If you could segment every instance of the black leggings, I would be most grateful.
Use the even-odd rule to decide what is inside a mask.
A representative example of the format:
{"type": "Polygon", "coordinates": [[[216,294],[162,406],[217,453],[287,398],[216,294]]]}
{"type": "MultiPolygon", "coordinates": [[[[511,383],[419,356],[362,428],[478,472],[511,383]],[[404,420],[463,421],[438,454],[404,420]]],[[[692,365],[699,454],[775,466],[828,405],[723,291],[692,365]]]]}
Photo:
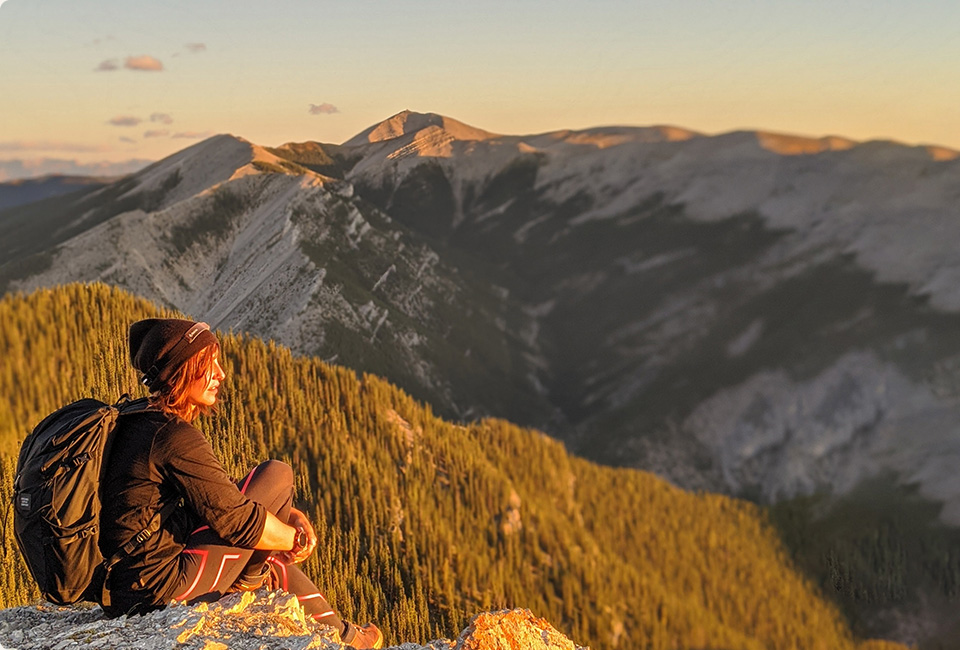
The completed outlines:
{"type": "MultiPolygon", "coordinates": [[[[281,588],[297,597],[306,615],[345,633],[344,623],[330,606],[319,590],[298,566],[285,564],[270,556],[270,551],[247,549],[230,546],[207,526],[202,526],[193,532],[180,556],[180,578],[174,598],[192,603],[216,600],[223,596],[242,574],[256,574],[267,562],[281,588]]],[[[293,499],[293,472],[288,464],[271,460],[260,464],[238,482],[238,486],[247,497],[263,505],[283,522],[288,520],[293,499]]]]}

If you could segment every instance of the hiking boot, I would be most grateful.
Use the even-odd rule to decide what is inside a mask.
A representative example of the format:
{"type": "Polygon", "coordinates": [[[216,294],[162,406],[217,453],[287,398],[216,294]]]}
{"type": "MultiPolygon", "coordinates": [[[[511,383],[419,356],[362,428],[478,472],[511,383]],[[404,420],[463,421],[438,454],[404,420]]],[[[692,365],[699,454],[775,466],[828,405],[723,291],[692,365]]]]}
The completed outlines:
{"type": "Polygon", "coordinates": [[[245,573],[241,575],[227,591],[226,593],[230,593],[255,591],[263,587],[272,590],[279,588],[279,581],[273,572],[269,562],[266,561],[259,572],[245,573]]]}
{"type": "Polygon", "coordinates": [[[355,624],[345,623],[350,628],[342,637],[343,644],[359,650],[371,649],[378,650],[383,647],[383,634],[372,622],[361,626],[355,624]]]}

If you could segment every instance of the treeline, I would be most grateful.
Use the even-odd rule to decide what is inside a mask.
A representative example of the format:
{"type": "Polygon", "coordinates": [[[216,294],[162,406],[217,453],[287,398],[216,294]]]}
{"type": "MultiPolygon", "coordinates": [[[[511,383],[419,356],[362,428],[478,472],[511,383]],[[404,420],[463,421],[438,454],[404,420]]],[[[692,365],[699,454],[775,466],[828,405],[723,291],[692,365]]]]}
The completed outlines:
{"type": "MultiPolygon", "coordinates": [[[[376,621],[394,642],[454,636],[477,611],[517,606],[529,608],[578,642],[596,648],[709,648],[825,650],[901,647],[881,642],[857,643],[840,614],[793,567],[763,510],[751,504],[721,496],[688,494],[644,472],[600,467],[568,455],[560,444],[539,433],[493,419],[463,427],[440,420],[429,409],[381,379],[291,355],[287,348],[253,339],[221,335],[226,379],[218,412],[200,422],[228,470],[239,476],[250,466],[269,457],[289,461],[297,471],[298,500],[315,521],[321,544],[305,568],[347,619],[376,621]]],[[[120,291],[100,285],[73,285],[0,300],[0,469],[4,478],[0,486],[0,606],[7,607],[34,601],[38,594],[27,579],[13,540],[10,497],[17,445],[40,418],[60,405],[87,394],[111,401],[127,390],[138,396],[136,378],[126,361],[126,329],[133,320],[168,313],[120,291]]]]}

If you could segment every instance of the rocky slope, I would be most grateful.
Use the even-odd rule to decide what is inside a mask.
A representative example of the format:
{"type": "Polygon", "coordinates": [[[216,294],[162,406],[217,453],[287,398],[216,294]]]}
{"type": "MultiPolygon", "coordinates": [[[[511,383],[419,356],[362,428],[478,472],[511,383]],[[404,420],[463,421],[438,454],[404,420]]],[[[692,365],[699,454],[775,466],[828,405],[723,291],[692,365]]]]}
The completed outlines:
{"type": "Polygon", "coordinates": [[[498,274],[527,315],[546,353],[537,378],[578,434],[568,439],[579,452],[602,461],[653,468],[684,485],[752,494],[770,500],[822,490],[844,493],[866,478],[888,470],[933,499],[946,502],[943,519],[960,524],[960,487],[950,469],[958,459],[957,361],[960,296],[954,243],[959,237],[960,162],[955,151],[882,142],[857,143],[839,138],[809,139],[753,131],[708,137],[673,127],[595,129],[520,137],[458,136],[450,131],[443,151],[418,130],[344,154],[347,178],[361,194],[404,223],[451,246],[489,277],[498,274]]]}
{"type": "Polygon", "coordinates": [[[75,202],[65,201],[37,214],[25,209],[4,222],[6,262],[0,270],[12,290],[57,285],[70,278],[111,283],[204,320],[219,329],[243,331],[282,342],[299,352],[386,375],[414,394],[435,404],[440,411],[468,419],[481,412],[516,416],[518,420],[544,420],[548,409],[531,385],[507,387],[515,373],[532,372],[539,342],[523,340],[515,331],[522,331],[530,317],[500,300],[500,288],[466,278],[426,242],[353,193],[353,187],[278,157],[265,149],[233,136],[217,136],[75,202]]]}
{"type": "MultiPolygon", "coordinates": [[[[263,592],[230,595],[213,604],[202,603],[192,607],[177,605],[142,616],[105,619],[99,607],[59,607],[44,605],[0,610],[0,647],[12,650],[64,650],[86,648],[136,648],[154,650],[181,648],[185,650],[282,650],[340,650],[345,648],[333,628],[305,619],[295,597],[284,592],[263,592]]],[[[583,650],[544,620],[534,616],[526,609],[478,614],[456,640],[440,639],[421,645],[417,641],[388,646],[400,650],[583,650]]]]}
{"type": "Polygon", "coordinates": [[[111,282],[224,327],[275,338],[295,349],[383,375],[456,418],[493,414],[548,430],[593,460],[653,469],[686,487],[720,490],[771,500],[823,490],[845,493],[872,476],[892,475],[944,504],[942,519],[960,525],[960,485],[952,469],[960,458],[960,261],[952,245],[960,236],[960,160],[952,150],[833,138],[811,139],[755,131],[708,136],[675,127],[609,128],[502,137],[439,115],[403,112],[339,145],[302,143],[267,149],[230,136],[217,136],[60,210],[9,215],[2,224],[0,280],[10,289],[29,289],[79,279],[111,282]]]}

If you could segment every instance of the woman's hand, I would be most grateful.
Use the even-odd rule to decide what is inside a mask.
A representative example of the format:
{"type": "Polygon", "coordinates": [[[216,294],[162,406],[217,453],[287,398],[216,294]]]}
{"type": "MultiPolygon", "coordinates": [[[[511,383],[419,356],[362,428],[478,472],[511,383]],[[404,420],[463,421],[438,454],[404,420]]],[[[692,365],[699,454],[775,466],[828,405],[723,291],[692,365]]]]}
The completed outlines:
{"type": "Polygon", "coordinates": [[[295,508],[291,508],[287,524],[306,533],[307,539],[307,544],[295,552],[291,551],[284,551],[274,554],[275,557],[285,564],[293,564],[302,562],[308,558],[314,551],[318,543],[318,539],[313,527],[309,520],[303,512],[295,508]]]}

